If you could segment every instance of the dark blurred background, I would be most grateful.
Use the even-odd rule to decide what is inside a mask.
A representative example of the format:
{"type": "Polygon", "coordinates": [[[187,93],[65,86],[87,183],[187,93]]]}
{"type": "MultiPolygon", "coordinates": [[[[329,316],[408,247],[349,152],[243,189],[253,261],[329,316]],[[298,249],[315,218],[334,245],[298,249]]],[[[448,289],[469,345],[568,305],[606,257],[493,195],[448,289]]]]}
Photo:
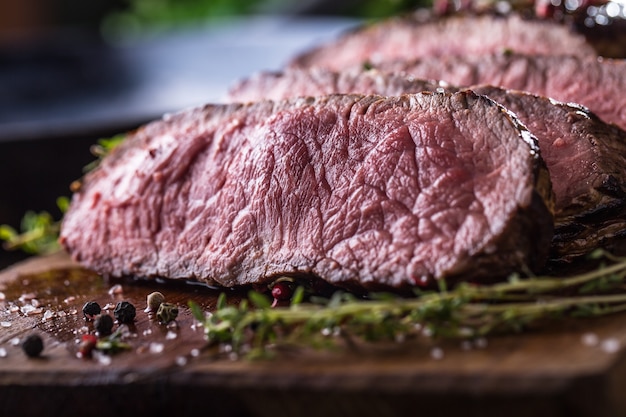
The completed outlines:
{"type": "MultiPolygon", "coordinates": [[[[55,205],[57,196],[70,195],[69,184],[82,175],[82,167],[94,159],[88,148],[98,139],[126,131],[168,112],[207,102],[216,102],[235,80],[259,70],[278,69],[290,56],[318,42],[333,38],[343,31],[370,19],[377,19],[414,9],[427,0],[303,0],[297,1],[277,0],[0,0],[0,223],[19,229],[20,221],[26,210],[48,211],[59,219],[61,215],[55,205]]],[[[8,252],[0,249],[0,269],[24,257],[21,252],[8,252]]]]}

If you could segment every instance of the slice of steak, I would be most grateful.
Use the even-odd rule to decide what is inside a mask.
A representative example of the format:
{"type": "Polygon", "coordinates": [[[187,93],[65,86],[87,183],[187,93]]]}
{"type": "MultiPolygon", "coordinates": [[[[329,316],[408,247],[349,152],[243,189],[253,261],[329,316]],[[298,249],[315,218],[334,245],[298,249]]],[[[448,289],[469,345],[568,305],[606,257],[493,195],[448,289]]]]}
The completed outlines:
{"type": "Polygon", "coordinates": [[[481,84],[497,85],[508,89],[522,90],[553,98],[560,101],[578,103],[587,107],[606,122],[614,123],[626,130],[626,88],[626,60],[616,60],[597,58],[583,58],[568,56],[532,56],[506,53],[483,56],[439,57],[381,63],[375,67],[384,72],[408,74],[417,78],[440,79],[457,86],[469,86],[481,84]]]}
{"type": "MultiPolygon", "coordinates": [[[[561,103],[545,97],[519,91],[490,86],[476,86],[468,89],[487,96],[514,112],[538,140],[542,155],[549,170],[555,196],[555,232],[551,258],[568,261],[585,254],[600,246],[609,247],[626,238],[626,167],[626,132],[612,125],[604,123],[592,113],[578,105],[561,103]]],[[[238,83],[230,97],[234,99],[259,100],[264,98],[279,99],[319,93],[370,93],[388,95],[426,91],[435,91],[442,88],[445,84],[408,77],[397,74],[385,74],[375,71],[347,71],[339,73],[320,69],[288,69],[282,72],[262,73],[238,83]]],[[[454,91],[453,87],[445,86],[446,91],[454,91]]]]}
{"type": "Polygon", "coordinates": [[[337,72],[319,68],[309,69],[286,69],[280,72],[260,72],[249,78],[243,79],[230,88],[226,98],[228,101],[239,102],[257,101],[266,99],[277,100],[306,96],[318,96],[339,93],[372,94],[390,96],[427,91],[434,91],[445,84],[435,81],[430,81],[399,75],[384,73],[374,70],[367,70],[355,69],[337,72]]]}
{"type": "Polygon", "coordinates": [[[475,92],[486,95],[515,113],[531,132],[538,138],[541,154],[549,170],[555,197],[555,235],[553,241],[552,258],[566,261],[588,253],[598,247],[610,248],[626,239],[626,132],[616,126],[602,122],[598,117],[581,106],[558,102],[551,99],[517,91],[511,91],[491,86],[471,87],[475,92]]]}
{"type": "Polygon", "coordinates": [[[586,41],[584,36],[575,33],[565,25],[550,21],[525,19],[513,13],[506,16],[490,15],[465,15],[422,19],[418,13],[409,16],[393,18],[365,26],[345,34],[332,42],[318,46],[295,57],[288,65],[294,67],[322,67],[334,70],[339,70],[366,63],[376,63],[398,59],[426,58],[431,56],[462,55],[473,56],[496,53],[509,50],[531,55],[564,55],[597,56],[596,52],[586,41]]]}
{"type": "Polygon", "coordinates": [[[152,123],[136,131],[85,178],[64,218],[60,241],[76,261],[103,274],[192,279],[226,287],[264,283],[282,275],[313,276],[336,285],[363,289],[408,288],[431,278],[487,280],[504,277],[525,265],[536,269],[544,264],[552,237],[551,190],[548,175],[533,138],[510,113],[486,97],[464,92],[455,94],[427,93],[388,98],[379,96],[335,95],[278,102],[266,101],[250,104],[212,105],[185,111],[152,123]]]}

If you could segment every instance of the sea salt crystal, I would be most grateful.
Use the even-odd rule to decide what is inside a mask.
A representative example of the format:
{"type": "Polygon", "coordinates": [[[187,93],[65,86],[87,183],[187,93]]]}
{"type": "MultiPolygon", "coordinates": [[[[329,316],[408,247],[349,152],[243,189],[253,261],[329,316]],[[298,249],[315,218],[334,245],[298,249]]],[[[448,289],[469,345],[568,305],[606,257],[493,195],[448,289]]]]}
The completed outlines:
{"type": "Polygon", "coordinates": [[[20,343],[20,339],[17,337],[15,337],[10,340],[10,344],[13,346],[18,346],[20,343]]]}
{"type": "Polygon", "coordinates": [[[12,323],[8,321],[3,321],[1,322],[0,323],[0,327],[6,328],[11,327],[12,323]]]}
{"type": "Polygon", "coordinates": [[[166,340],[172,340],[177,338],[178,336],[177,332],[169,331],[168,332],[165,337],[166,340]]]}
{"type": "Polygon", "coordinates": [[[7,357],[7,352],[5,348],[1,347],[0,348],[0,358],[4,358],[7,357]]]}
{"type": "Polygon", "coordinates": [[[123,289],[122,285],[118,284],[116,284],[111,287],[108,292],[110,296],[111,295],[121,294],[123,293],[123,289]]]}
{"type": "Polygon", "coordinates": [[[2,301],[6,299],[6,295],[2,292],[0,292],[0,301],[2,301]]]}
{"type": "Polygon", "coordinates": [[[93,354],[95,358],[100,365],[106,366],[111,365],[112,361],[112,360],[111,356],[105,354],[100,352],[94,351],[93,354]]]}
{"type": "Polygon", "coordinates": [[[178,366],[182,366],[186,365],[188,361],[186,357],[182,356],[178,356],[177,358],[176,356],[175,362],[178,366]]]}
{"type": "Polygon", "coordinates": [[[162,343],[158,343],[154,342],[152,343],[150,343],[149,352],[155,354],[162,353],[164,349],[164,345],[162,343]]]}
{"type": "Polygon", "coordinates": [[[614,338],[610,338],[605,340],[601,342],[601,348],[604,352],[609,353],[615,353],[619,351],[621,346],[620,341],[614,338]]]}
{"type": "Polygon", "coordinates": [[[440,360],[443,359],[444,355],[444,350],[438,347],[434,347],[436,348],[431,349],[430,354],[431,358],[436,360],[440,360]]]}
{"type": "Polygon", "coordinates": [[[43,314],[42,321],[46,321],[52,319],[55,315],[55,314],[52,310],[48,310],[43,314]]]}
{"type": "Polygon", "coordinates": [[[23,303],[33,300],[35,297],[36,299],[36,294],[31,292],[32,293],[24,293],[19,297],[19,301],[23,303]]]}
{"type": "Polygon", "coordinates": [[[75,301],[76,299],[76,297],[74,296],[70,296],[66,298],[65,297],[64,302],[65,304],[69,304],[75,301]]]}
{"type": "Polygon", "coordinates": [[[152,329],[148,329],[144,330],[142,334],[144,335],[142,336],[147,336],[153,334],[152,329]]]}
{"type": "Polygon", "coordinates": [[[200,350],[196,348],[195,348],[190,351],[190,355],[193,357],[198,357],[200,354],[200,350]]]}
{"type": "Polygon", "coordinates": [[[597,346],[599,343],[599,339],[598,335],[594,333],[589,332],[582,335],[581,340],[582,344],[589,347],[597,346]]]}
{"type": "Polygon", "coordinates": [[[43,313],[43,308],[37,308],[29,304],[25,305],[20,308],[21,313],[27,316],[29,316],[43,313]]]}

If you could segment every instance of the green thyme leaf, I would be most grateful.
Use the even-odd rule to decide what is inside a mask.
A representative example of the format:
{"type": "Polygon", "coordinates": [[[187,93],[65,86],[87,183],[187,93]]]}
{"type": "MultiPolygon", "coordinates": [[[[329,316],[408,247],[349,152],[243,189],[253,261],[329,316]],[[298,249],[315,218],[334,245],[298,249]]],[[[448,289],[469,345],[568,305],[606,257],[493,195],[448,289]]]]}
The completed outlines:
{"type": "Polygon", "coordinates": [[[126,134],[119,134],[109,138],[102,138],[98,140],[96,144],[92,145],[90,148],[91,153],[98,158],[84,167],[82,172],[88,172],[93,170],[100,164],[101,160],[126,139],[126,134]]]}
{"type": "Polygon", "coordinates": [[[539,321],[562,319],[566,317],[592,317],[626,311],[626,259],[606,253],[603,258],[611,261],[591,271],[567,277],[536,276],[525,278],[518,275],[507,281],[489,285],[461,284],[451,288],[441,282],[438,291],[424,292],[415,297],[405,298],[390,294],[373,294],[363,299],[342,291],[337,291],[328,298],[313,296],[304,303],[300,295],[287,307],[268,307],[268,298],[256,292],[250,292],[249,299],[255,309],[249,309],[244,301],[237,308],[227,304],[225,296],[221,295],[215,312],[202,321],[210,344],[229,344],[233,352],[250,357],[269,357],[276,346],[335,347],[347,341],[359,339],[368,342],[387,340],[394,341],[420,337],[463,339],[481,337],[505,332],[520,332],[539,321]]]}

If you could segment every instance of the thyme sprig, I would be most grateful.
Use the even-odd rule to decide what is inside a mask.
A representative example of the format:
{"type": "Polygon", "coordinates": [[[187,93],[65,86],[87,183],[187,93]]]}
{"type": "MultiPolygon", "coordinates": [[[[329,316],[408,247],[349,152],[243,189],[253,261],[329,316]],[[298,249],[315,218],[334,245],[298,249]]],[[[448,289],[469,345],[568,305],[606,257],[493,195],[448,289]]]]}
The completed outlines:
{"type": "MultiPolygon", "coordinates": [[[[7,250],[21,250],[29,254],[48,254],[61,249],[58,240],[61,223],[61,219],[55,219],[53,215],[47,211],[36,212],[32,211],[27,211],[22,218],[19,231],[7,224],[0,225],[0,241],[4,241],[3,248],[7,250]]],[[[100,161],[125,139],[127,135],[121,134],[112,137],[99,139],[96,144],[91,146],[90,151],[97,159],[83,168],[86,173],[99,165],[100,161]]],[[[62,215],[66,212],[70,202],[69,197],[58,197],[56,203],[62,215]]]]}
{"type": "Polygon", "coordinates": [[[299,287],[289,306],[272,308],[269,298],[263,294],[253,291],[237,305],[227,304],[225,294],[220,295],[214,312],[203,312],[193,301],[189,304],[193,315],[203,326],[209,345],[227,347],[226,351],[248,357],[267,356],[275,353],[277,347],[329,347],[352,346],[358,339],[364,342],[381,341],[396,341],[419,337],[451,339],[475,339],[499,333],[519,332],[540,321],[569,317],[583,317],[598,316],[626,310],[626,258],[616,257],[602,250],[596,250],[591,257],[607,261],[595,270],[563,278],[546,276],[523,278],[515,274],[506,282],[489,285],[463,283],[449,289],[443,283],[437,291],[417,291],[416,296],[409,298],[388,294],[373,294],[364,299],[339,290],[328,298],[313,297],[303,303],[304,288],[299,287]]]}
{"type": "MultiPolygon", "coordinates": [[[[30,254],[47,254],[57,251],[60,247],[58,243],[58,238],[61,221],[56,219],[47,211],[36,212],[32,211],[28,211],[24,215],[21,222],[19,231],[8,225],[4,224],[0,225],[0,241],[4,241],[3,248],[7,250],[21,250],[30,254]]],[[[62,213],[66,211],[70,200],[66,197],[59,197],[57,200],[57,206],[62,213]]]]}

